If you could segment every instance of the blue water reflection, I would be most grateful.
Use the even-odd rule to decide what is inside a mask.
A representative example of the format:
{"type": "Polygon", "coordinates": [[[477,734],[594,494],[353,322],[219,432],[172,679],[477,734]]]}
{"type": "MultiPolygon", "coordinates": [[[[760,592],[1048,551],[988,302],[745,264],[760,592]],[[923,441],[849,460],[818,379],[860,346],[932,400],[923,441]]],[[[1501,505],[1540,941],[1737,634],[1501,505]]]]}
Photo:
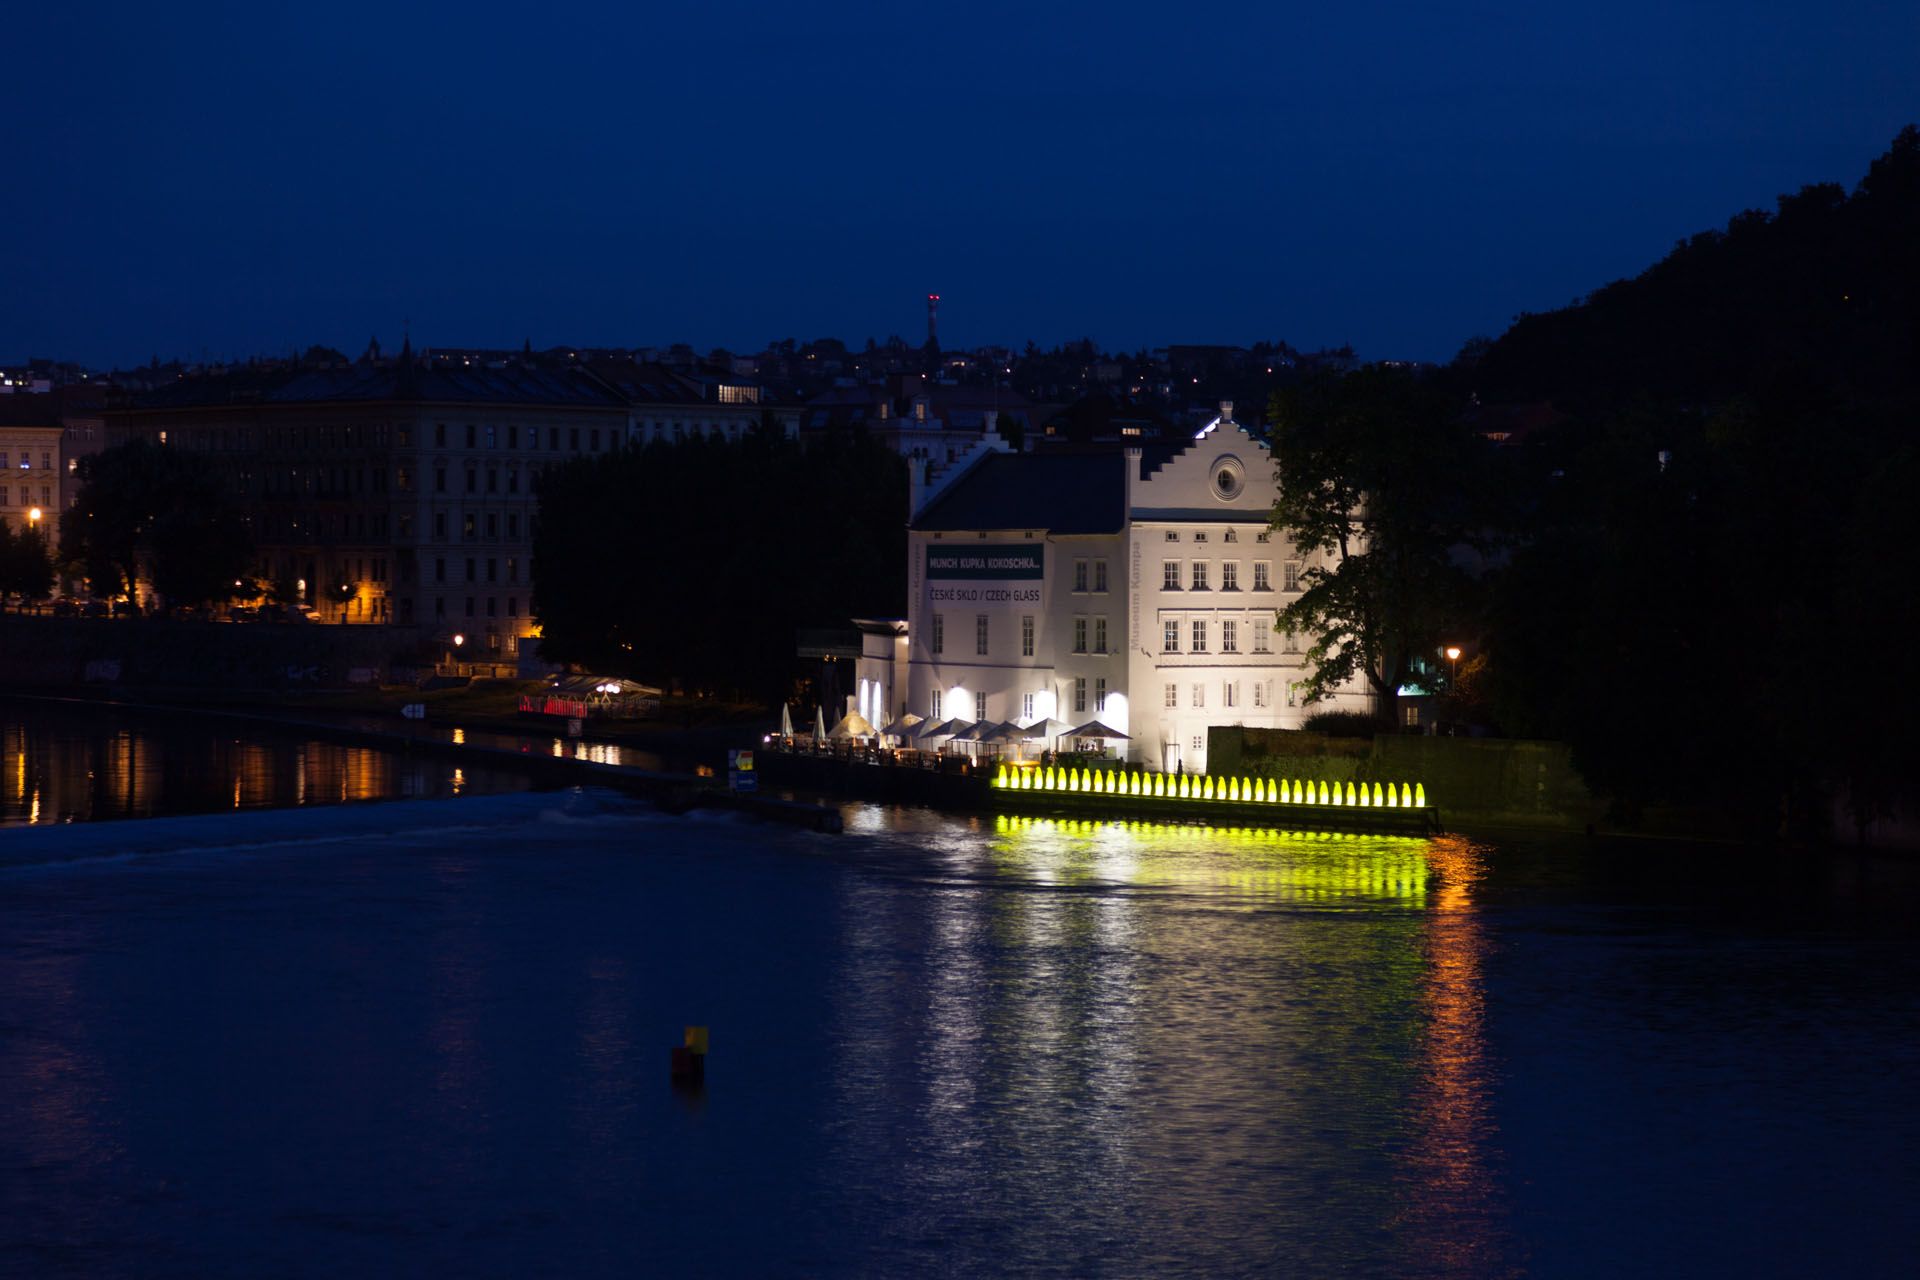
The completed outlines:
{"type": "Polygon", "coordinates": [[[1407,1275],[1890,1272],[1903,1251],[1920,987],[1913,951],[1914,876],[1876,863],[1747,875],[1698,851],[1665,864],[1591,846],[980,819],[854,805],[846,837],[824,837],[707,816],[678,820],[592,793],[482,797],[284,814],[262,813],[9,834],[0,851],[0,1272],[31,1274],[702,1274],[1407,1275]],[[689,1021],[714,1028],[705,1091],[674,1090],[665,1055],[689,1021]]]}

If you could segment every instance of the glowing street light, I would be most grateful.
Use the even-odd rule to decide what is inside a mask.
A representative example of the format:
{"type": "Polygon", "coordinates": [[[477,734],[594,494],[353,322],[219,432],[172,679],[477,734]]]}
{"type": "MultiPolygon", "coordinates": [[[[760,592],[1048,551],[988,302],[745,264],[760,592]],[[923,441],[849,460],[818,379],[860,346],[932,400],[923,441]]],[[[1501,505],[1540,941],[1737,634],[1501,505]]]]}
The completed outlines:
{"type": "Polygon", "coordinates": [[[452,642],[455,647],[463,646],[465,641],[465,636],[461,633],[456,633],[452,638],[452,642]]]}
{"type": "Polygon", "coordinates": [[[1452,669],[1450,679],[1450,689],[1457,685],[1457,664],[1462,652],[1459,646],[1448,646],[1445,650],[1445,654],[1449,661],[1452,669]]]}
{"type": "Polygon", "coordinates": [[[42,508],[35,506],[30,508],[28,515],[29,525],[36,528],[43,516],[42,508]]]}

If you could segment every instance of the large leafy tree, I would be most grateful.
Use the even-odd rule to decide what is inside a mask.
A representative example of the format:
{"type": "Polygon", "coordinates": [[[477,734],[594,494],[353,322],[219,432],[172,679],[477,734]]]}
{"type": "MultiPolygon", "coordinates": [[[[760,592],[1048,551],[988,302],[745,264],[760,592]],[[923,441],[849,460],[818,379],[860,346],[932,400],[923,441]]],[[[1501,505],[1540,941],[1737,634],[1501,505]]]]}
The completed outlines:
{"type": "Polygon", "coordinates": [[[1361,676],[1372,691],[1382,718],[1396,720],[1398,689],[1431,665],[1450,628],[1458,625],[1467,578],[1458,563],[1458,551],[1471,542],[1480,442],[1462,422],[1457,406],[1442,390],[1405,369],[1370,365],[1345,376],[1323,375],[1274,395],[1274,448],[1280,492],[1271,520],[1311,562],[1303,575],[1305,590],[1277,616],[1278,628],[1308,635],[1306,700],[1319,701],[1361,676]]]}
{"type": "Polygon", "coordinates": [[[784,695],[793,673],[797,629],[845,626],[851,616],[902,616],[905,600],[906,472],[902,458],[863,436],[835,437],[800,448],[771,423],[739,442],[698,438],[564,464],[542,478],[534,559],[534,613],[542,628],[542,655],[659,683],[767,697],[784,695]]]}
{"type": "Polygon", "coordinates": [[[0,520],[0,596],[17,595],[28,601],[44,600],[52,594],[54,583],[54,564],[45,538],[38,528],[27,528],[16,533],[4,520],[0,520]]]}
{"type": "Polygon", "coordinates": [[[61,518],[63,555],[81,565],[95,595],[130,594],[143,579],[171,605],[199,604],[229,598],[236,580],[244,581],[253,555],[252,539],[230,490],[206,456],[137,439],[81,460],[77,472],[80,486],[75,503],[61,518]]]}

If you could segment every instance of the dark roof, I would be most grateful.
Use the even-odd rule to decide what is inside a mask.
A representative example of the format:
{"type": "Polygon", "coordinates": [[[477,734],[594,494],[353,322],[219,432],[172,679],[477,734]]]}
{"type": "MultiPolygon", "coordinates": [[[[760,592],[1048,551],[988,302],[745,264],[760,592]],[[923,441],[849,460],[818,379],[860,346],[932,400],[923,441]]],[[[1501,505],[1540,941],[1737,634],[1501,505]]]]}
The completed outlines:
{"type": "Polygon", "coordinates": [[[60,405],[53,394],[45,393],[10,393],[0,395],[0,426],[31,426],[40,427],[57,426],[61,423],[60,405]]]}
{"type": "Polygon", "coordinates": [[[424,367],[410,362],[387,365],[357,364],[346,368],[252,370],[226,375],[184,378],[133,397],[133,409],[170,409],[231,405],[398,401],[599,406],[610,407],[624,404],[619,394],[599,380],[575,370],[552,370],[515,365],[503,368],[453,366],[424,367]]]}
{"type": "Polygon", "coordinates": [[[1125,454],[1113,452],[1100,454],[989,454],[943,492],[912,522],[913,529],[931,531],[1003,530],[1017,528],[1045,529],[1058,534],[1117,533],[1125,524],[1125,454]]]}

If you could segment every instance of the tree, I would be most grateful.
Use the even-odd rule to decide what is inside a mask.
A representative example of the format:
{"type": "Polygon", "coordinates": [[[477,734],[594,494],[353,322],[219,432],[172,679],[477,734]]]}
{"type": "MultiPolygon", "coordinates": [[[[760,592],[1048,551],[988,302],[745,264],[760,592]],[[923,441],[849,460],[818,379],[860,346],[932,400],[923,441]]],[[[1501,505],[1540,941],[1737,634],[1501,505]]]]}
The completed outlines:
{"type": "Polygon", "coordinates": [[[1304,572],[1301,596],[1278,614],[1277,628],[1312,636],[1304,693],[1309,703],[1325,698],[1358,676],[1366,679],[1382,719],[1396,722],[1398,689],[1431,665],[1450,628],[1459,625],[1467,582],[1455,552],[1471,543],[1480,441],[1463,425],[1453,400],[1405,370],[1372,365],[1345,376],[1325,374],[1273,395],[1274,449],[1281,493],[1272,513],[1272,526],[1288,536],[1304,557],[1322,559],[1304,572]]]}
{"type": "Polygon", "coordinates": [[[81,564],[95,596],[132,594],[143,579],[172,606],[201,604],[231,598],[236,578],[244,582],[253,553],[251,535],[227,486],[205,455],[136,440],[79,460],[80,487],[74,506],[61,517],[62,554],[81,564]]]}
{"type": "Polygon", "coordinates": [[[532,609],[542,628],[542,656],[660,683],[778,698],[790,687],[798,628],[846,626],[850,617],[901,617],[905,601],[906,470],[903,458],[863,435],[835,435],[803,449],[770,420],[744,440],[693,439],[563,464],[541,478],[532,609]]]}
{"type": "Polygon", "coordinates": [[[0,519],[0,596],[16,594],[29,602],[44,600],[52,594],[55,577],[53,559],[44,534],[36,527],[30,527],[15,534],[0,519]]]}

